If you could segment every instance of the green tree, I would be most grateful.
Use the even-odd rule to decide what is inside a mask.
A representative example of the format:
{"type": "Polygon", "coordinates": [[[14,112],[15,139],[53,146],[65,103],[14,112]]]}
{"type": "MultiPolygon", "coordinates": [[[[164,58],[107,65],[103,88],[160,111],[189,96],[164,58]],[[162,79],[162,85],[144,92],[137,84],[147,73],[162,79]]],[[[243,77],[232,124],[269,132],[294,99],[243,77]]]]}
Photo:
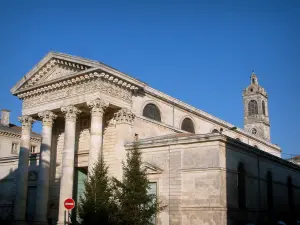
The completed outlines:
{"type": "Polygon", "coordinates": [[[107,225],[115,225],[116,223],[115,217],[116,209],[113,199],[113,194],[112,190],[111,181],[108,176],[108,168],[105,164],[102,157],[95,163],[95,164],[91,171],[89,171],[89,176],[85,182],[85,189],[83,193],[80,198],[78,209],[79,216],[81,220],[79,224],[86,225],[92,225],[96,224],[107,225]]]}
{"type": "Polygon", "coordinates": [[[141,153],[138,147],[138,143],[136,141],[133,148],[127,152],[127,157],[126,162],[123,166],[123,180],[122,182],[114,178],[115,200],[119,208],[118,213],[118,219],[120,225],[151,225],[153,220],[157,213],[161,211],[165,207],[161,207],[159,202],[157,201],[156,196],[148,193],[149,187],[149,182],[147,178],[145,169],[142,168],[142,162],[141,153]]]}

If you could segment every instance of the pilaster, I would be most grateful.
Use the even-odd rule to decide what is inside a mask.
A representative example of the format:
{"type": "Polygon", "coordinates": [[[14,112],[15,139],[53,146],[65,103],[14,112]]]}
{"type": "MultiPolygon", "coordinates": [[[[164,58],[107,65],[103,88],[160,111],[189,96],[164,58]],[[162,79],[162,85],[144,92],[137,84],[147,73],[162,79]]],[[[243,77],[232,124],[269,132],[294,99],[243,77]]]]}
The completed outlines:
{"type": "Polygon", "coordinates": [[[134,140],[133,134],[132,131],[132,123],[134,122],[135,116],[131,111],[132,110],[125,108],[123,108],[114,114],[114,118],[116,125],[116,131],[117,135],[116,140],[116,145],[115,149],[116,153],[116,170],[115,175],[118,179],[122,179],[123,170],[122,169],[122,162],[126,160],[126,151],[124,146],[126,142],[129,142],[134,140]]]}

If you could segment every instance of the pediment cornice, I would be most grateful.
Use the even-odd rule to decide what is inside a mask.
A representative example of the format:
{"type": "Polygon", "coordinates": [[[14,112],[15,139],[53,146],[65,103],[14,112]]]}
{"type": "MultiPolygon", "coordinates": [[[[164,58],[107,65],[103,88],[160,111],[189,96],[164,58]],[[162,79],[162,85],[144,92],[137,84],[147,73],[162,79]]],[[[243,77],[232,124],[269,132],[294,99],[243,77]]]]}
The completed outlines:
{"type": "Polygon", "coordinates": [[[154,165],[147,162],[143,162],[142,164],[142,168],[145,169],[146,169],[146,174],[160,174],[164,171],[162,169],[154,165]]]}
{"type": "Polygon", "coordinates": [[[146,84],[118,71],[99,62],[59,53],[55,53],[51,52],[14,87],[10,91],[21,99],[52,90],[59,89],[62,87],[70,86],[78,83],[97,78],[101,78],[116,85],[132,91],[145,88],[146,84]],[[58,74],[53,76],[54,71],[59,65],[61,70],[62,68],[64,73],[62,77],[58,74]]]}
{"type": "Polygon", "coordinates": [[[94,68],[87,70],[72,74],[66,77],[59,78],[54,80],[37,85],[33,88],[28,88],[24,89],[19,92],[15,93],[20,99],[22,99],[50,91],[59,90],[59,89],[78,84],[88,81],[98,79],[102,79],[108,82],[123,88],[134,92],[138,90],[142,87],[131,83],[123,79],[113,75],[106,73],[98,68],[94,68]]]}

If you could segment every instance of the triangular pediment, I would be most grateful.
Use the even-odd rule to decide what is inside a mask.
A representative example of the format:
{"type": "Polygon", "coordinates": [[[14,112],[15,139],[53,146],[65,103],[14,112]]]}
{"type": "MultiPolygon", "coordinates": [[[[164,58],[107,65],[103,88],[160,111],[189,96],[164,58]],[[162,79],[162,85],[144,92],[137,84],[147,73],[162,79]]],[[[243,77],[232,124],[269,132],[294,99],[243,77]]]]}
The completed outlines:
{"type": "Polygon", "coordinates": [[[160,174],[164,171],[162,169],[152,164],[145,162],[142,164],[142,168],[146,169],[146,174],[160,174]]]}
{"type": "Polygon", "coordinates": [[[78,57],[74,57],[64,54],[51,52],[43,58],[36,66],[23,77],[23,79],[18,82],[11,90],[12,94],[26,89],[30,89],[45,82],[49,83],[54,80],[82,71],[93,68],[93,62],[89,63],[89,61],[78,57]]]}

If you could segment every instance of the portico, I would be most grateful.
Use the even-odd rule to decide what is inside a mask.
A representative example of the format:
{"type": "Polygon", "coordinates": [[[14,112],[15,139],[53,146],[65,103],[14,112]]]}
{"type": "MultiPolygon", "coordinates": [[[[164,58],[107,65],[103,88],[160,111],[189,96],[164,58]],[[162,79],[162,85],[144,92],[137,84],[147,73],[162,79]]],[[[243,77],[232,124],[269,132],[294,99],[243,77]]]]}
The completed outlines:
{"type": "MultiPolygon", "coordinates": [[[[23,127],[22,137],[24,149],[30,149],[26,140],[30,139],[31,123],[35,120],[42,120],[42,144],[40,153],[36,211],[34,219],[34,224],[46,224],[49,213],[48,207],[52,205],[50,210],[58,212],[58,224],[63,224],[64,218],[64,208],[63,203],[66,198],[73,197],[74,167],[86,167],[90,169],[102,154],[103,138],[103,132],[116,132],[116,126],[123,127],[117,132],[126,133],[126,138],[119,134],[117,143],[111,143],[111,148],[108,152],[107,160],[121,162],[125,156],[124,140],[133,140],[133,135],[130,127],[134,117],[131,111],[132,97],[144,84],[116,72],[105,66],[93,68],[81,59],[71,63],[59,56],[54,57],[50,54],[40,66],[25,76],[25,80],[20,81],[12,90],[23,102],[22,118],[29,118],[28,122],[23,127]],[[128,113],[129,120],[124,119],[128,113]]],[[[14,220],[25,221],[25,208],[27,188],[26,184],[27,176],[22,172],[20,181],[17,185],[17,192],[23,196],[18,198],[24,211],[20,212],[19,206],[15,211],[14,220]]],[[[24,171],[28,170],[28,151],[23,150],[20,156],[19,167],[24,171]]],[[[121,167],[116,165],[119,170],[112,170],[116,177],[121,177],[121,167]]]]}

